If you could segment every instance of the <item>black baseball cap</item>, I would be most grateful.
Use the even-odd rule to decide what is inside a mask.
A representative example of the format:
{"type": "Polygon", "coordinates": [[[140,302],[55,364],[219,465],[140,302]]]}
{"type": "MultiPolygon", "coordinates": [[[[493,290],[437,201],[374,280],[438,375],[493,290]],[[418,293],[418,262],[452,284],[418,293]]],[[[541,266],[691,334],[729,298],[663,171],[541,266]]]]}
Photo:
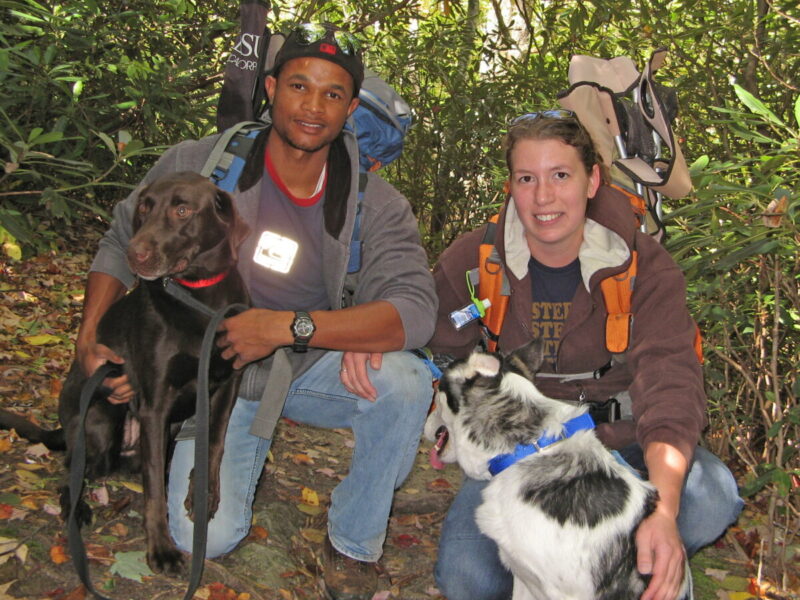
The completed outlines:
{"type": "Polygon", "coordinates": [[[357,97],[364,77],[361,43],[350,33],[337,28],[329,23],[306,23],[296,27],[288,34],[284,43],[276,55],[272,73],[276,77],[284,64],[290,60],[303,57],[319,58],[331,61],[346,70],[352,77],[354,84],[354,97],[357,97]]]}

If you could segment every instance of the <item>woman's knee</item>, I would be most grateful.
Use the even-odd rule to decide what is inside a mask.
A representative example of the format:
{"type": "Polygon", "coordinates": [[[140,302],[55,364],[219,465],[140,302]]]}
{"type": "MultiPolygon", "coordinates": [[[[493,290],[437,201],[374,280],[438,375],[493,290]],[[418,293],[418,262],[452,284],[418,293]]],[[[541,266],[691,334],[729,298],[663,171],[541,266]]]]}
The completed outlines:
{"type": "Polygon", "coordinates": [[[510,573],[502,566],[496,553],[492,556],[482,557],[481,553],[476,554],[465,552],[461,549],[453,548],[452,552],[448,548],[440,546],[437,560],[434,570],[434,577],[439,591],[449,600],[506,600],[512,596],[513,579],[510,573]]]}
{"type": "Polygon", "coordinates": [[[739,496],[735,478],[727,467],[720,459],[704,448],[698,447],[695,453],[695,459],[687,479],[681,501],[681,511],[678,522],[687,550],[691,554],[714,541],[736,520],[744,505],[743,501],[739,496]]]}

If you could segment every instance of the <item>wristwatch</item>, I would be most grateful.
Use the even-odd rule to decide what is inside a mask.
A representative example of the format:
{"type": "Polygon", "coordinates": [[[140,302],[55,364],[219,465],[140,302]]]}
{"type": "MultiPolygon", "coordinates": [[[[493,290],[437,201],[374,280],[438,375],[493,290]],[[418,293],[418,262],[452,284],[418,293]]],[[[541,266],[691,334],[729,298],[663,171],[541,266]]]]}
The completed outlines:
{"type": "Polygon", "coordinates": [[[294,338],[292,349],[295,352],[302,353],[308,351],[308,344],[316,329],[315,325],[309,313],[302,311],[295,311],[295,317],[290,328],[294,338]]]}

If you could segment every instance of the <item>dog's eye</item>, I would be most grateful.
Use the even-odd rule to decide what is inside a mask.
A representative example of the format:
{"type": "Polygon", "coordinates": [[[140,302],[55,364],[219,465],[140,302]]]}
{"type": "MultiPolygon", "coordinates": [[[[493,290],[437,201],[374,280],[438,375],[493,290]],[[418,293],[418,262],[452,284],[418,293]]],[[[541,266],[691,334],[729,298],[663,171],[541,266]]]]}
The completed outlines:
{"type": "Polygon", "coordinates": [[[178,205],[175,209],[175,213],[177,217],[182,218],[186,218],[191,216],[192,212],[191,208],[186,205],[178,205]]]}

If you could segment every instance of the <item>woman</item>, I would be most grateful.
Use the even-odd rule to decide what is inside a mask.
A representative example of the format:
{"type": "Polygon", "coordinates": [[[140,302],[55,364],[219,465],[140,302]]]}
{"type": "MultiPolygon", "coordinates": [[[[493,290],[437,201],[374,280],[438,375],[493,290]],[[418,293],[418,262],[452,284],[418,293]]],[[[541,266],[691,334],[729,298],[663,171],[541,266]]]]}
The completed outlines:
{"type": "MultiPolygon", "coordinates": [[[[716,539],[738,515],[742,506],[733,476],[721,461],[697,444],[706,422],[702,374],[694,349],[695,326],[687,311],[683,275],[668,253],[651,237],[639,231],[626,195],[605,183],[597,153],[589,136],[571,112],[556,110],[523,115],[512,121],[504,144],[509,175],[509,198],[500,215],[494,242],[512,290],[497,348],[509,351],[536,337],[545,338],[545,363],[536,384],[543,393],[555,398],[591,402],[600,423],[596,433],[609,448],[616,450],[655,485],[661,498],[653,514],[642,523],[636,535],[638,569],[653,576],[643,600],[675,599],[682,580],[685,558],[716,539]],[[633,326],[627,352],[614,358],[605,344],[606,308],[599,282],[628,269],[634,249],[638,254],[638,273],[632,298],[633,326]],[[603,372],[601,377],[549,377],[545,374],[587,374],[603,372]],[[608,406],[620,405],[623,419],[610,418],[608,406]]],[[[437,584],[449,600],[511,598],[512,577],[498,559],[496,545],[476,528],[474,511],[486,482],[465,479],[444,523],[436,569],[437,584]]],[[[457,331],[447,317],[470,301],[464,274],[477,266],[478,248],[484,237],[485,227],[462,236],[443,253],[433,273],[440,301],[436,331],[430,345],[435,352],[465,357],[484,336],[477,321],[457,331]]]]}

